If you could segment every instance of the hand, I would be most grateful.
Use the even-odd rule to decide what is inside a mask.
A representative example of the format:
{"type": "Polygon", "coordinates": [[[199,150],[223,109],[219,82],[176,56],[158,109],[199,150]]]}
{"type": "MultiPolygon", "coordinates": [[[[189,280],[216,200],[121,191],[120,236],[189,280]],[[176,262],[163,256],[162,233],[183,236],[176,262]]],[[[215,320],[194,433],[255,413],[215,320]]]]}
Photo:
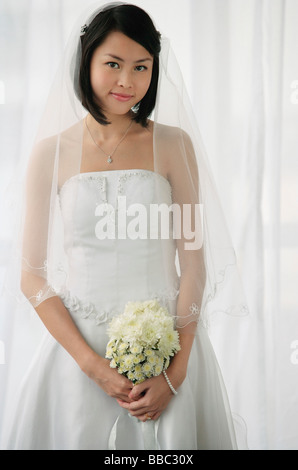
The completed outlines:
{"type": "Polygon", "coordinates": [[[129,402],[118,399],[117,400],[120,405],[131,413],[131,415],[136,417],[142,421],[146,421],[149,417],[154,420],[158,419],[164,409],[165,409],[172,398],[174,396],[168,386],[163,375],[161,375],[148,379],[140,384],[134,386],[129,394],[129,398],[133,401],[129,402]]]}
{"type": "Polygon", "coordinates": [[[117,399],[124,403],[130,403],[134,400],[128,396],[132,390],[133,386],[132,382],[122,375],[117,372],[117,370],[110,367],[110,361],[96,354],[95,353],[90,361],[89,357],[88,366],[82,370],[98,385],[110,396],[117,399]]]}

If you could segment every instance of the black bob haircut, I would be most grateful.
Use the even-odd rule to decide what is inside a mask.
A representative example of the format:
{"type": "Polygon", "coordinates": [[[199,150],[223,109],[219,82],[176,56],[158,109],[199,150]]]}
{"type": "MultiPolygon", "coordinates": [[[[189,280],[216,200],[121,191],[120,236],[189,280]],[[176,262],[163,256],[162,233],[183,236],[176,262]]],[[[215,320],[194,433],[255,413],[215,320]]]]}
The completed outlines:
{"type": "Polygon", "coordinates": [[[106,118],[95,99],[91,86],[90,77],[90,65],[93,54],[96,48],[105,40],[109,33],[116,31],[121,32],[144,47],[153,57],[153,65],[151,82],[148,91],[141,101],[134,108],[134,120],[146,128],[148,124],[148,118],[155,107],[159,73],[159,54],[161,49],[160,40],[161,35],[156,29],[151,19],[147,13],[139,7],[128,4],[123,4],[100,11],[85,29],[85,33],[81,37],[82,54],[79,69],[78,85],[77,94],[82,104],[100,124],[105,125],[109,124],[106,118]]]}

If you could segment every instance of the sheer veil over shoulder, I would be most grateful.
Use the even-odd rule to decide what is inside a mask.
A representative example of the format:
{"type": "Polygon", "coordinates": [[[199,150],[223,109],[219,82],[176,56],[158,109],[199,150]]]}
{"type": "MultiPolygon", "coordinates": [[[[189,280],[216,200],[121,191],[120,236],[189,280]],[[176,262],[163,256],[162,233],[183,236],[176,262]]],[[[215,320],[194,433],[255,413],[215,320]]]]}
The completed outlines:
{"type": "MultiPolygon", "coordinates": [[[[88,111],[82,103],[79,79],[83,42],[97,15],[118,8],[130,8],[128,4],[119,2],[105,5],[84,13],[75,25],[53,84],[28,163],[21,192],[12,260],[7,270],[2,310],[6,349],[6,363],[1,370],[1,449],[172,449],[217,450],[246,448],[245,425],[228,396],[221,367],[221,358],[216,357],[216,343],[210,340],[210,327],[221,314],[237,323],[248,314],[234,251],[205,151],[180,70],[168,39],[161,36],[156,102],[150,118],[149,132],[153,135],[153,168],[145,168],[140,153],[140,164],[129,168],[113,166],[101,171],[82,171],[82,152],[88,111]],[[186,378],[159,418],[145,423],[133,417],[84,374],[73,359],[42,325],[34,309],[52,297],[60,297],[81,334],[96,353],[104,357],[108,340],[107,327],[112,318],[122,313],[127,303],[156,300],[169,311],[178,332],[188,333],[194,337],[186,378]]],[[[223,340],[228,344],[234,339],[228,337],[223,340]]],[[[137,116],[138,106],[131,112],[137,116]]]]}

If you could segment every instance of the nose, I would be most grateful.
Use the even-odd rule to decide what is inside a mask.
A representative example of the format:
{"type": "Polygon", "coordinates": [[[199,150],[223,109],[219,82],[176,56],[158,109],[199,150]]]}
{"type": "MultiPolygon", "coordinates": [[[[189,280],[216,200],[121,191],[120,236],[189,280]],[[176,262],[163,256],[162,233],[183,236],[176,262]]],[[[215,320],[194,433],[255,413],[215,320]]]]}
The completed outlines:
{"type": "Polygon", "coordinates": [[[132,79],[130,71],[129,71],[122,69],[118,77],[118,86],[122,87],[123,88],[131,88],[132,86],[132,79]]]}

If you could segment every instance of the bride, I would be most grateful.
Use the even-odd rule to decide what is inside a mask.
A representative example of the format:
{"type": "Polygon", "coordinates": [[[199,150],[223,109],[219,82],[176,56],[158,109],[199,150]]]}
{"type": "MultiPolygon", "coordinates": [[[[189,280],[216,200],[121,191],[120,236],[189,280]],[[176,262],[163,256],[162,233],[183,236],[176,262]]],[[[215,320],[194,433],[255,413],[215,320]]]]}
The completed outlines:
{"type": "Polygon", "coordinates": [[[220,369],[208,336],[208,318],[213,309],[227,312],[235,302],[237,287],[226,295],[224,287],[235,281],[235,272],[229,277],[229,272],[236,267],[234,256],[201,143],[181,85],[181,78],[167,40],[162,39],[146,12],[136,6],[116,3],[97,9],[74,33],[66,50],[64,63],[51,94],[36,144],[28,165],[25,194],[24,223],[22,233],[22,264],[21,287],[22,294],[44,324],[43,338],[6,413],[2,436],[2,449],[52,450],[115,449],[237,449],[237,440],[231,411],[220,369]],[[135,385],[115,368],[105,356],[110,320],[123,312],[127,302],[146,301],[156,299],[173,315],[181,347],[164,372],[135,385]],[[129,207],[144,208],[149,212],[154,205],[170,207],[173,203],[184,213],[179,220],[171,218],[169,236],[151,236],[150,223],[142,230],[138,229],[139,220],[131,219],[136,213],[127,213],[134,227],[134,237],[127,232],[119,236],[120,196],[129,207]],[[111,219],[118,229],[111,237],[106,235],[111,219]],[[201,242],[192,246],[189,239],[198,235],[201,242]],[[146,431],[153,429],[153,439],[148,443],[146,431]],[[203,206],[203,217],[197,217],[197,206],[203,206]],[[182,230],[188,223],[191,230],[182,230]]]}

